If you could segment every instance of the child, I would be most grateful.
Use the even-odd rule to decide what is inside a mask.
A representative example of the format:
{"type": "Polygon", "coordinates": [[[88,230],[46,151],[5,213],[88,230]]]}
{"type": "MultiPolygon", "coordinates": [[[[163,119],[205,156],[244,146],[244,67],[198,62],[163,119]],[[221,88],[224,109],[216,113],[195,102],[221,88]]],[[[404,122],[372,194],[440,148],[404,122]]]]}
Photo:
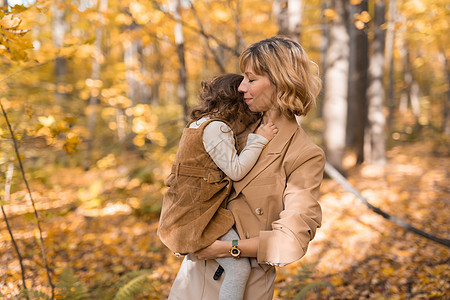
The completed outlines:
{"type": "MultiPolygon", "coordinates": [[[[203,82],[200,94],[200,104],[191,112],[191,120],[183,132],[172,170],[165,183],[169,188],[164,195],[158,232],[159,237],[166,246],[176,254],[184,254],[193,253],[210,245],[217,239],[236,242],[240,238],[233,228],[234,219],[230,211],[226,210],[226,202],[233,182],[242,179],[252,168],[266,144],[273,138],[278,131],[272,123],[259,126],[255,133],[249,135],[246,147],[237,155],[234,135],[242,132],[250,124],[257,120],[257,116],[248,109],[238,88],[243,76],[235,74],[224,74],[215,77],[209,82],[203,82]]],[[[242,299],[250,269],[249,259],[239,259],[239,253],[234,253],[234,257],[217,258],[218,263],[225,269],[225,277],[221,287],[219,299],[242,299]]]]}

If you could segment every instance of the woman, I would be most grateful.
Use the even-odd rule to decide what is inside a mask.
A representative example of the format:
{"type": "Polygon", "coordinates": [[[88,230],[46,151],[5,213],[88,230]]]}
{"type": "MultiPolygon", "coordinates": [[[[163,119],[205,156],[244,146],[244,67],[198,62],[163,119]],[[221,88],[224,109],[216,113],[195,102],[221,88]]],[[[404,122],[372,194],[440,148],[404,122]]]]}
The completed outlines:
{"type": "Polygon", "coordinates": [[[248,134],[252,132],[260,125],[272,121],[279,131],[262,152],[259,159],[251,171],[241,180],[233,183],[233,191],[228,201],[228,207],[235,219],[235,226],[241,239],[237,244],[229,241],[216,241],[209,246],[185,258],[173,285],[169,299],[217,299],[222,278],[218,276],[220,272],[215,258],[233,256],[250,258],[251,272],[247,282],[244,299],[272,299],[274,287],[275,271],[274,266],[282,266],[298,260],[305,254],[309,243],[314,238],[316,230],[321,225],[321,210],[317,200],[322,179],[325,160],[323,151],[313,143],[303,130],[297,124],[295,116],[306,115],[314,105],[321,86],[315,64],[309,60],[304,50],[298,43],[284,37],[273,37],[253,44],[240,55],[240,67],[245,76],[238,90],[244,94],[244,100],[251,111],[263,113],[261,120],[251,126],[237,138],[239,143],[244,145],[248,134]]]}
{"type": "MultiPolygon", "coordinates": [[[[202,84],[199,96],[199,104],[191,111],[191,120],[183,131],[171,173],[164,182],[169,187],[164,195],[158,231],[158,235],[163,243],[174,253],[193,253],[210,245],[217,239],[227,241],[240,240],[237,232],[233,229],[234,219],[231,212],[225,208],[232,187],[231,180],[240,181],[253,167],[263,149],[278,131],[272,123],[259,126],[254,134],[249,134],[245,148],[237,154],[234,136],[244,130],[257,119],[257,114],[250,111],[238,89],[244,77],[237,74],[221,74],[202,84]]],[[[225,271],[219,295],[221,300],[242,299],[251,267],[248,259],[237,260],[232,257],[222,257],[216,259],[225,271]]]]}

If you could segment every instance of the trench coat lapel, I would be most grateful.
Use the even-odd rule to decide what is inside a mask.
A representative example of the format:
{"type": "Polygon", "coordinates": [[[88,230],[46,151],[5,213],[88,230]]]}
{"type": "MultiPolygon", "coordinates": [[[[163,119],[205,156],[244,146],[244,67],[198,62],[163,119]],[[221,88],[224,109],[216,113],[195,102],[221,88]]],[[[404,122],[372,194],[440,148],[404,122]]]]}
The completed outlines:
{"type": "Polygon", "coordinates": [[[295,132],[298,128],[298,123],[294,120],[290,120],[284,119],[284,120],[279,128],[279,132],[268,144],[262,152],[257,162],[250,172],[240,181],[233,182],[235,193],[234,195],[238,195],[243,188],[253,180],[256,176],[270,165],[274,161],[279,157],[283,149],[287,144],[295,132]]]}

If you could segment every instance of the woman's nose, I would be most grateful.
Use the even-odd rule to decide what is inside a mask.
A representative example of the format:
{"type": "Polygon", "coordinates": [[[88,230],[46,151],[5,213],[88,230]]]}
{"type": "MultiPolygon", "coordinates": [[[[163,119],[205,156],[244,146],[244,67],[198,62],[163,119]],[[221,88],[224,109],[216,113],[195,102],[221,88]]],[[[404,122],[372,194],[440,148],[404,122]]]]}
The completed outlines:
{"type": "Polygon", "coordinates": [[[246,86],[245,87],[244,81],[242,81],[239,86],[238,89],[239,92],[245,93],[247,91],[246,86]]]}

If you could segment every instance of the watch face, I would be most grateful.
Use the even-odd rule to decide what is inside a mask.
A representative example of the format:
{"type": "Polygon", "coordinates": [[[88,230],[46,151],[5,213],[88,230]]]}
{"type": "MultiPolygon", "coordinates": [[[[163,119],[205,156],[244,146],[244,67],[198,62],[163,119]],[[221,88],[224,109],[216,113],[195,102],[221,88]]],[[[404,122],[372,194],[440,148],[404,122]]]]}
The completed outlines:
{"type": "Polygon", "coordinates": [[[240,250],[236,248],[232,248],[234,249],[231,249],[231,255],[236,256],[238,256],[240,254],[240,250]]]}

